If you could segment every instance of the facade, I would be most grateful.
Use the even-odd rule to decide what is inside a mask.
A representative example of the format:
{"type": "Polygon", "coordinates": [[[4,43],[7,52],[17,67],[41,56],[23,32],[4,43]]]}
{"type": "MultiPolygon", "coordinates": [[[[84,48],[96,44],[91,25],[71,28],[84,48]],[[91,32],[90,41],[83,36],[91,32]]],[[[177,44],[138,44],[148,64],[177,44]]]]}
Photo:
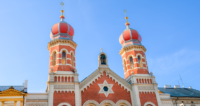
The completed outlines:
{"type": "Polygon", "coordinates": [[[16,87],[9,87],[5,89],[0,90],[0,101],[0,106],[65,106],[175,106],[186,105],[183,103],[187,103],[187,106],[200,106],[200,91],[192,89],[180,88],[159,88],[158,89],[154,74],[149,72],[145,53],[147,49],[141,44],[142,38],[139,33],[135,30],[129,27],[128,18],[129,17],[125,17],[126,21],[126,28],[119,37],[119,41],[122,46],[119,54],[121,55],[122,59],[125,78],[124,79],[117,75],[114,71],[110,69],[107,61],[107,56],[102,50],[100,53],[98,59],[99,64],[96,70],[82,81],[79,81],[79,75],[76,69],[76,61],[75,55],[77,44],[73,41],[74,31],[73,27],[64,20],[63,10],[61,10],[62,14],[60,17],[61,21],[53,25],[52,29],[50,34],[51,40],[48,44],[48,49],[50,53],[49,62],[49,77],[48,77],[46,93],[26,93],[27,85],[19,89],[16,87]],[[10,92],[10,95],[2,96],[1,94],[5,92],[10,92]],[[177,93],[178,92],[186,95],[172,95],[177,93]],[[184,93],[195,93],[193,94],[186,94],[184,93]]]}

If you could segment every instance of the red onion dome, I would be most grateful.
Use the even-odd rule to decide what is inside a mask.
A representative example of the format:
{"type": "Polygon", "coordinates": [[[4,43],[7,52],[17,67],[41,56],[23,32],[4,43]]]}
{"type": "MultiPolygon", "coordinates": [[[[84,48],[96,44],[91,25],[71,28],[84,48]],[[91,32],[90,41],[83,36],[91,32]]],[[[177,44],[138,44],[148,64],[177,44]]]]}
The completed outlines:
{"type": "Polygon", "coordinates": [[[142,39],[138,32],[136,30],[128,28],[127,30],[126,28],[120,36],[119,40],[120,44],[124,45],[122,44],[130,42],[129,45],[131,43],[140,44],[142,39]]]}
{"type": "Polygon", "coordinates": [[[52,40],[58,38],[63,38],[66,39],[64,38],[72,40],[73,39],[74,31],[73,27],[69,24],[62,20],[61,21],[53,25],[51,32],[51,38],[52,40]]]}
{"type": "Polygon", "coordinates": [[[120,44],[123,46],[129,45],[130,44],[137,45],[141,45],[141,41],[142,39],[138,32],[135,30],[131,28],[129,28],[129,24],[130,25],[127,19],[129,18],[127,17],[125,17],[126,21],[125,25],[127,26],[127,27],[120,36],[119,39],[120,44]]]}
{"type": "Polygon", "coordinates": [[[50,35],[50,36],[52,40],[57,39],[66,39],[73,40],[74,30],[72,26],[66,22],[64,21],[64,17],[65,18],[63,14],[64,10],[61,10],[62,15],[60,17],[61,21],[53,25],[50,35]]]}

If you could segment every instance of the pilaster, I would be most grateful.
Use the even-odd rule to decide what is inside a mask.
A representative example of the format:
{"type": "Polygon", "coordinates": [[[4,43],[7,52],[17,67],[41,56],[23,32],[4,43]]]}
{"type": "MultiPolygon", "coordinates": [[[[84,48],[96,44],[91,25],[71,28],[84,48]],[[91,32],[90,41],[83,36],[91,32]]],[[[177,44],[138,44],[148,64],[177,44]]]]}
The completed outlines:
{"type": "Polygon", "coordinates": [[[2,101],[0,101],[0,106],[2,106],[2,101]]]}
{"type": "Polygon", "coordinates": [[[139,94],[138,86],[133,84],[132,85],[132,93],[133,97],[132,100],[133,98],[133,102],[134,104],[132,105],[137,106],[141,106],[139,94]]]}
{"type": "Polygon", "coordinates": [[[54,89],[54,85],[50,84],[49,86],[48,97],[48,106],[53,106],[53,97],[54,89]]]}
{"type": "Polygon", "coordinates": [[[17,101],[14,101],[14,106],[17,106],[17,101]]]}

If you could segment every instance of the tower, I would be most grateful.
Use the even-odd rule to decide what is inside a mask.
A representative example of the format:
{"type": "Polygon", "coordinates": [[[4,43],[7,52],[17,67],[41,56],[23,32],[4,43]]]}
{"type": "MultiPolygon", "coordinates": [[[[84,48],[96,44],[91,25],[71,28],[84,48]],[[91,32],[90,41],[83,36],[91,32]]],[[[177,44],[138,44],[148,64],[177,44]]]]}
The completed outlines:
{"type": "MultiPolygon", "coordinates": [[[[74,30],[72,26],[63,20],[65,18],[63,14],[64,10],[61,10],[60,22],[57,23],[53,25],[50,34],[51,41],[48,44],[48,49],[50,53],[49,64],[49,77],[47,82],[48,102],[48,106],[68,105],[68,104],[79,106],[79,99],[80,95],[79,90],[79,83],[78,76],[76,68],[75,56],[75,52],[77,45],[73,40],[74,30]]],[[[62,7],[65,3],[61,3],[62,7]]]]}
{"type": "MultiPolygon", "coordinates": [[[[124,73],[126,81],[127,81],[132,84],[132,95],[134,99],[132,101],[134,104],[134,106],[144,106],[148,105],[148,104],[144,104],[149,102],[149,105],[149,106],[153,105],[154,106],[161,106],[161,104],[158,91],[157,84],[153,75],[153,73],[149,73],[149,72],[146,59],[146,54],[145,56],[146,49],[141,43],[142,39],[139,33],[135,30],[129,27],[128,17],[126,16],[125,17],[126,21],[125,26],[126,24],[126,28],[120,36],[119,39],[120,44],[122,45],[122,49],[120,50],[120,54],[122,57],[124,73]]],[[[125,13],[126,15],[126,10],[125,9],[125,13]]]]}

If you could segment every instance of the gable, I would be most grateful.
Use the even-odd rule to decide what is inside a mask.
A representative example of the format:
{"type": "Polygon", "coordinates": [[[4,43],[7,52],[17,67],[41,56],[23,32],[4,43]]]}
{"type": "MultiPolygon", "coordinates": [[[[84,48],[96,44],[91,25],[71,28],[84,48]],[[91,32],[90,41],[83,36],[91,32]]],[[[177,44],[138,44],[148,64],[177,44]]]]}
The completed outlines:
{"type": "Polygon", "coordinates": [[[81,92],[82,105],[89,100],[93,100],[98,102],[99,104],[103,101],[105,100],[109,100],[113,102],[114,104],[121,100],[124,100],[131,104],[131,91],[128,91],[129,88],[125,88],[122,86],[125,86],[120,84],[111,77],[110,78],[110,74],[107,74],[106,71],[103,71],[97,79],[95,79],[95,83],[93,80],[92,83],[91,82],[90,86],[86,86],[86,88],[83,88],[83,90],[81,92]],[[107,87],[105,90],[104,87],[107,87]]]}
{"type": "Polygon", "coordinates": [[[119,85],[124,88],[124,91],[126,88],[127,92],[130,91],[131,91],[131,85],[122,78],[115,73],[111,70],[108,68],[100,68],[102,69],[98,69],[95,71],[89,76],[83,80],[80,84],[80,90],[83,91],[84,91],[85,88],[87,91],[87,87],[91,87],[89,86],[93,84],[94,81],[95,83],[96,79],[97,81],[99,77],[100,79],[103,74],[104,71],[106,73],[106,77],[107,76],[117,83],[119,85]]]}
{"type": "Polygon", "coordinates": [[[23,93],[23,91],[19,91],[13,88],[15,87],[12,86],[8,89],[0,92],[0,96],[22,96],[26,93],[23,93]]]}

